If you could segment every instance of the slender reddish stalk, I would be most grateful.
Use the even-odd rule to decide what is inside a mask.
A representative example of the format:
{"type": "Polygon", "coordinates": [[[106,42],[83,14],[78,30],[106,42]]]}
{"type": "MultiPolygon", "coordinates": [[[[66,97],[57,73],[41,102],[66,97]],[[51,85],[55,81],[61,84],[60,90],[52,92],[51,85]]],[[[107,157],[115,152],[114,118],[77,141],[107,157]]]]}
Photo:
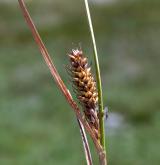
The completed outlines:
{"type": "MultiPolygon", "coordinates": [[[[95,134],[94,133],[85,119],[85,117],[83,117],[80,111],[80,110],[75,102],[72,98],[69,91],[63,82],[52,61],[48,52],[33,22],[23,0],[18,0],[23,14],[26,21],[31,31],[33,36],[46,63],[49,68],[52,75],[57,85],[63,94],[70,105],[74,111],[76,116],[79,121],[79,123],[82,128],[84,127],[90,135],[95,145],[97,152],[98,153],[101,165],[103,165],[103,161],[105,157],[105,153],[101,145],[95,136],[95,134]]],[[[87,143],[85,143],[85,147],[87,147],[87,143]]],[[[84,134],[85,136],[83,129],[81,129],[84,134]]],[[[88,157],[90,157],[89,154],[88,157]]],[[[86,142],[86,139],[85,140],[86,142]]]]}
{"type": "Polygon", "coordinates": [[[85,133],[84,127],[83,126],[79,119],[77,119],[79,126],[82,140],[85,154],[87,165],[92,165],[93,163],[92,164],[92,159],[90,150],[88,142],[87,137],[85,133]]]}

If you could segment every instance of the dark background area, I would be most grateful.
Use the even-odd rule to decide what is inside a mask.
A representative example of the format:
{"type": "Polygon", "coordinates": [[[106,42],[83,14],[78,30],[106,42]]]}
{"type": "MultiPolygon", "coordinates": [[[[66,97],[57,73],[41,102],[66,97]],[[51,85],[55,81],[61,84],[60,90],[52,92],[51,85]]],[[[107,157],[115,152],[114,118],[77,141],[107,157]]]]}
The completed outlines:
{"type": "MultiPolygon", "coordinates": [[[[97,43],[103,84],[104,102],[109,108],[109,118],[106,124],[106,130],[107,152],[110,165],[143,165],[150,164],[159,165],[160,161],[160,81],[160,0],[114,0],[94,1],[92,0],[90,4],[97,43]]],[[[0,165],[48,165],[55,164],[66,165],[85,164],[85,161],[79,129],[73,112],[62,95],[57,88],[49,71],[44,62],[20,11],[17,0],[8,1],[0,0],[0,165]]],[[[66,84],[68,88],[72,91],[68,75],[64,66],[68,64],[67,54],[81,43],[83,51],[88,57],[93,68],[94,66],[90,36],[85,11],[83,0],[44,0],[26,0],[27,5],[34,21],[48,49],[59,72],[66,84]]],[[[98,164],[96,155],[92,145],[93,154],[96,164],[98,164]]]]}

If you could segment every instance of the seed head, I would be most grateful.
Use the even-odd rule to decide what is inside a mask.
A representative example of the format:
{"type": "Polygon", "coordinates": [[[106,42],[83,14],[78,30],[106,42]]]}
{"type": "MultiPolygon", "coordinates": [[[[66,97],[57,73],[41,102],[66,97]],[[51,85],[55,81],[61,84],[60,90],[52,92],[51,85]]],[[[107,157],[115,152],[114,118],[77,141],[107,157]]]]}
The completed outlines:
{"type": "Polygon", "coordinates": [[[69,55],[70,60],[70,64],[69,71],[70,71],[73,84],[73,87],[80,104],[82,105],[85,116],[89,124],[94,131],[97,138],[99,138],[98,132],[99,126],[99,122],[96,109],[97,104],[98,100],[98,94],[96,88],[96,83],[93,76],[91,72],[91,68],[89,67],[87,58],[84,55],[82,51],[77,49],[78,50],[72,50],[72,51],[69,55]]]}

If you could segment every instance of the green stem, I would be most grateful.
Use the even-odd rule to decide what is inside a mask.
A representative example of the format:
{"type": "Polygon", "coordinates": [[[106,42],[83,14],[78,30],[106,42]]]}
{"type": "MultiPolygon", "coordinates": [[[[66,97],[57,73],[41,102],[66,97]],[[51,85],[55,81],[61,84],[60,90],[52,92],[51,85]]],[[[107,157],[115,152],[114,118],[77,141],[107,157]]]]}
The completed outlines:
{"type": "Polygon", "coordinates": [[[104,111],[103,104],[102,87],[100,71],[98,56],[96,44],[94,32],[91,18],[90,11],[88,3],[88,0],[84,0],[85,2],[86,11],[89,25],[90,33],[91,34],[93,50],[94,54],[94,58],[96,70],[97,85],[99,98],[99,112],[100,116],[99,114],[100,130],[100,140],[102,147],[103,145],[103,147],[105,151],[105,135],[104,118],[104,111]]]}

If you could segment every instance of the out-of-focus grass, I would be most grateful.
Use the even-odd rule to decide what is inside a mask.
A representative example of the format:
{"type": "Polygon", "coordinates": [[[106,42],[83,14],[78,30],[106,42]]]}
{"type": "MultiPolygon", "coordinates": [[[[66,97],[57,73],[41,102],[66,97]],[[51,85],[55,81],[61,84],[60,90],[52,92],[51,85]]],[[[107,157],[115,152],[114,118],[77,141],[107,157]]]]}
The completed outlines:
{"type": "MultiPolygon", "coordinates": [[[[104,101],[109,107],[110,111],[121,113],[125,118],[128,125],[123,129],[118,131],[113,135],[108,133],[108,140],[107,138],[109,160],[111,165],[121,164],[125,165],[132,164],[140,165],[147,164],[151,164],[158,165],[160,161],[159,154],[160,143],[159,126],[160,92],[159,62],[160,58],[159,54],[160,40],[160,3],[158,0],[150,1],[127,1],[101,6],[96,6],[92,5],[93,18],[98,46],[102,73],[104,92],[104,101]]],[[[0,164],[5,165],[18,165],[22,164],[26,165],[61,164],[85,164],[81,141],[76,121],[73,113],[63,97],[55,85],[49,72],[42,59],[38,50],[26,25],[16,2],[12,3],[0,2],[0,67],[0,164]]],[[[82,43],[82,47],[88,56],[92,59],[89,34],[83,6],[80,2],[70,1],[55,1],[53,2],[49,1],[30,1],[27,3],[32,15],[61,75],[70,89],[70,84],[64,67],[67,63],[66,53],[80,42],[82,43]],[[75,8],[75,3],[79,6],[75,8]]]]}

